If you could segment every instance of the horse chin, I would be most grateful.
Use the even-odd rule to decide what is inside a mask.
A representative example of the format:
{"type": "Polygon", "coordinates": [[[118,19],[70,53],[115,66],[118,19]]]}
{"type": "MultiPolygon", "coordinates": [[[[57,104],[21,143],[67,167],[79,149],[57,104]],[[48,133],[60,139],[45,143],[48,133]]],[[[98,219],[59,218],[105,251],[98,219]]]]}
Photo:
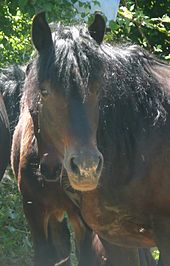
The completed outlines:
{"type": "Polygon", "coordinates": [[[72,188],[78,191],[85,192],[95,190],[97,187],[97,185],[87,185],[89,184],[83,185],[71,184],[72,188]]]}
{"type": "Polygon", "coordinates": [[[83,192],[91,191],[96,189],[98,184],[98,182],[93,183],[89,182],[80,182],[74,181],[70,179],[69,179],[71,187],[75,190],[83,192]]]}

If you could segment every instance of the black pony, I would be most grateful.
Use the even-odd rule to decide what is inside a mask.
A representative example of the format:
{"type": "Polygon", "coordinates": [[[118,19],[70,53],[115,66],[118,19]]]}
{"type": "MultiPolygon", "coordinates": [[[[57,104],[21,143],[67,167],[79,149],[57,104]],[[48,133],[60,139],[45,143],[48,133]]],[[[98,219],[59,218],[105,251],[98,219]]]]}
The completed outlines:
{"type": "Polygon", "coordinates": [[[20,100],[22,93],[22,89],[25,78],[25,69],[17,65],[12,65],[5,68],[0,68],[0,93],[2,94],[3,98],[6,108],[9,120],[11,136],[18,121],[20,109],[20,100]]]}
{"type": "Polygon", "coordinates": [[[61,25],[57,26],[56,30],[52,35],[43,12],[34,17],[32,29],[32,40],[39,54],[32,64],[25,82],[21,105],[21,115],[13,137],[12,160],[13,170],[18,179],[19,186],[23,197],[24,211],[29,222],[31,228],[35,251],[35,265],[69,265],[70,240],[64,213],[67,213],[71,225],[75,234],[77,255],[79,259],[79,265],[97,265],[136,266],[145,264],[139,258],[140,248],[148,248],[158,246],[165,266],[170,266],[170,180],[169,176],[170,172],[170,102],[170,69],[167,65],[139,47],[134,45],[112,46],[108,44],[102,43],[105,30],[105,23],[103,18],[97,13],[93,24],[88,28],[81,26],[65,27],[61,25]]]}
{"type": "Polygon", "coordinates": [[[4,172],[8,164],[10,155],[10,139],[9,124],[8,117],[6,111],[6,110],[2,96],[0,94],[0,180],[2,179],[4,172]]]}
{"type": "Polygon", "coordinates": [[[1,179],[7,166],[9,163],[10,156],[11,140],[14,129],[18,121],[20,108],[19,105],[22,92],[21,93],[22,90],[23,82],[25,78],[25,74],[23,70],[19,67],[17,66],[9,66],[11,67],[4,68],[0,68],[0,124],[0,179],[1,179]]]}

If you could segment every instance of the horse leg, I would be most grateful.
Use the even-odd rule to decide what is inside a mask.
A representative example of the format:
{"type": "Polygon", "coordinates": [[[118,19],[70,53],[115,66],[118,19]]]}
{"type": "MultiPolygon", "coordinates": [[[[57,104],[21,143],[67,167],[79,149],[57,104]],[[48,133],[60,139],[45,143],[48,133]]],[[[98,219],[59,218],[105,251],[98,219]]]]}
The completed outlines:
{"type": "Polygon", "coordinates": [[[51,243],[55,248],[55,251],[56,249],[58,255],[58,259],[59,263],[58,264],[56,263],[55,265],[69,266],[70,264],[70,254],[71,250],[70,233],[69,228],[68,230],[67,219],[65,218],[64,217],[63,221],[58,221],[58,220],[54,213],[53,215],[50,216],[48,228],[48,238],[51,243]]]}
{"type": "Polygon", "coordinates": [[[92,230],[87,227],[86,228],[84,234],[84,238],[82,242],[80,247],[79,258],[79,266],[102,266],[107,265],[106,260],[106,255],[105,250],[100,240],[96,234],[92,232],[92,230]]]}
{"type": "Polygon", "coordinates": [[[146,248],[139,248],[138,251],[139,252],[140,266],[155,266],[157,265],[156,262],[153,257],[150,251],[150,249],[146,248]]]}
{"type": "MultiPolygon", "coordinates": [[[[34,250],[35,255],[34,258],[34,265],[37,266],[46,266],[63,265],[67,265],[62,263],[61,262],[61,258],[58,253],[55,247],[55,245],[51,240],[51,235],[49,235],[49,215],[48,211],[43,205],[43,204],[36,202],[33,200],[23,197],[23,202],[24,212],[29,223],[33,240],[34,250]]],[[[60,249],[61,250],[62,246],[60,249]]]]}
{"type": "MultiPolygon", "coordinates": [[[[137,249],[127,248],[118,247],[100,239],[97,234],[91,232],[93,231],[85,229],[87,230],[86,231],[84,235],[84,239],[81,246],[79,262],[79,266],[133,266],[143,266],[145,265],[140,265],[139,255],[137,249]]],[[[149,266],[151,265],[146,265],[149,266]]]]}
{"type": "Polygon", "coordinates": [[[154,233],[155,241],[160,252],[160,256],[161,256],[159,265],[169,266],[170,264],[170,217],[161,217],[157,215],[154,220],[153,223],[153,229],[154,233]]]}
{"type": "Polygon", "coordinates": [[[165,265],[162,260],[161,255],[159,256],[158,265],[156,266],[165,266],[165,265]]]}
{"type": "Polygon", "coordinates": [[[139,256],[137,248],[126,248],[113,245],[102,240],[102,242],[106,252],[106,266],[140,266],[140,263],[139,256]]]}
{"type": "Polygon", "coordinates": [[[106,260],[106,264],[103,265],[110,266],[156,266],[156,262],[153,258],[149,249],[143,248],[138,249],[132,248],[126,248],[117,246],[107,243],[105,243],[107,242],[102,240],[103,246],[105,248],[106,260]]]}
{"type": "Polygon", "coordinates": [[[69,222],[73,231],[74,240],[75,244],[75,252],[77,257],[78,265],[79,266],[96,266],[105,265],[105,263],[103,264],[104,251],[102,245],[102,244],[97,245],[97,249],[95,244],[94,246],[94,238],[95,234],[93,232],[86,224],[82,218],[80,213],[76,210],[72,211],[68,210],[68,212],[69,222]]]}

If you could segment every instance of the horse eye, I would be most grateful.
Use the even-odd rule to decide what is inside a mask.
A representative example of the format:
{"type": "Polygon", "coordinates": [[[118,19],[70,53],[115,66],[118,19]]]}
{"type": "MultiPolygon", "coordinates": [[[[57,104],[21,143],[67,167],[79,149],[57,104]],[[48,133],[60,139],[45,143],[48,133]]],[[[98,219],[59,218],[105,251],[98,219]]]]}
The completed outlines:
{"type": "Polygon", "coordinates": [[[41,92],[41,93],[43,97],[47,97],[49,94],[49,93],[46,89],[42,89],[41,92]]]}

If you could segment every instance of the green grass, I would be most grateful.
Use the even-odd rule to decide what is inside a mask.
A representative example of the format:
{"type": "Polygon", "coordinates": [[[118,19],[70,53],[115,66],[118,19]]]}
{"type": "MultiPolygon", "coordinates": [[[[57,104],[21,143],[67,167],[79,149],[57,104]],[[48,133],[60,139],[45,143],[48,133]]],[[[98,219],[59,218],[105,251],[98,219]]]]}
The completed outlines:
{"type": "Polygon", "coordinates": [[[31,259],[33,251],[32,250],[32,244],[30,238],[30,234],[27,223],[26,223],[22,208],[22,204],[21,195],[19,194],[15,178],[12,175],[11,171],[9,169],[5,175],[3,179],[0,183],[0,266],[31,266],[31,259]]]}

